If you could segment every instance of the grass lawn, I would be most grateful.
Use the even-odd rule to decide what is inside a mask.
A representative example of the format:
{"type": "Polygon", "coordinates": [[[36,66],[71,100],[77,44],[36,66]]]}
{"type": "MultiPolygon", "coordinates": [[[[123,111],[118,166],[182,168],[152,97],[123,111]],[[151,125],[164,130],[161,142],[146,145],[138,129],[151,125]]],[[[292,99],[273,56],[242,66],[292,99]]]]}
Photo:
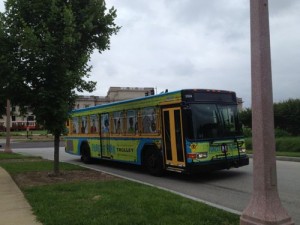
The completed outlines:
{"type": "Polygon", "coordinates": [[[21,154],[15,153],[6,153],[2,151],[0,151],[0,160],[7,159],[26,159],[39,158],[41,157],[30,156],[26,156],[21,154]]]}
{"type": "MultiPolygon", "coordinates": [[[[46,135],[48,134],[46,130],[29,130],[28,133],[30,135],[46,135]]],[[[12,136],[25,136],[27,135],[27,131],[25,130],[21,131],[12,131],[10,132],[12,136]]],[[[6,132],[0,132],[0,136],[6,136],[6,132]]]]}
{"type": "MultiPolygon", "coordinates": [[[[300,152],[276,152],[276,156],[280,156],[293,157],[300,157],[300,152]]],[[[251,150],[247,150],[247,154],[253,154],[253,151],[251,150]]]]}
{"type": "Polygon", "coordinates": [[[58,224],[71,225],[97,225],[101,224],[108,225],[126,224],[130,225],[139,224],[163,224],[190,225],[194,224],[213,225],[228,225],[239,224],[239,216],[231,214],[173,194],[165,191],[128,181],[120,181],[92,182],[83,183],[63,184],[30,188],[24,190],[26,197],[32,206],[37,217],[44,225],[54,225],[58,224]]]}
{"type": "MultiPolygon", "coordinates": [[[[9,172],[12,176],[21,173],[31,172],[38,171],[47,171],[52,172],[53,168],[53,162],[51,161],[26,161],[26,160],[19,162],[12,163],[10,162],[1,162],[1,159],[0,162],[0,166],[9,172]]],[[[81,170],[86,169],[75,165],[64,163],[60,163],[60,169],[64,171],[69,170],[74,170],[79,169],[81,170]]]]}
{"type": "MultiPolygon", "coordinates": [[[[22,190],[31,205],[36,216],[45,225],[55,225],[59,224],[70,225],[91,225],[95,224],[114,225],[126,225],[143,224],[147,225],[156,224],[162,224],[166,225],[181,224],[187,225],[191,224],[200,225],[230,225],[239,224],[239,216],[182,197],[159,189],[120,179],[97,179],[90,181],[62,182],[58,178],[58,183],[33,186],[22,186],[22,190]]],[[[52,161],[29,161],[33,159],[28,158],[23,161],[15,161],[21,158],[19,154],[13,154],[10,158],[17,157],[9,161],[4,153],[0,153],[0,165],[4,168],[15,178],[23,174],[37,173],[33,171],[47,171],[52,172],[52,161]]],[[[67,171],[82,171],[83,167],[62,163],[60,167],[62,172],[67,171]]]]}

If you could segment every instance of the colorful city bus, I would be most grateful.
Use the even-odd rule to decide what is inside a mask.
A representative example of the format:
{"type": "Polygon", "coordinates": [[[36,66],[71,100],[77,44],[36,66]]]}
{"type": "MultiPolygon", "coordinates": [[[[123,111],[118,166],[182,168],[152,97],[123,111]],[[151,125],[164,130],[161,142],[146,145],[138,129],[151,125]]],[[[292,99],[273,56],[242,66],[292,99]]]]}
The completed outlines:
{"type": "Polygon", "coordinates": [[[157,175],[167,170],[183,173],[191,173],[199,171],[209,171],[241,167],[249,164],[249,159],[246,153],[244,140],[238,114],[236,93],[230,91],[195,89],[191,90],[183,90],[144,97],[136,99],[110,103],[82,109],[78,109],[71,112],[69,124],[69,133],[66,138],[65,152],[72,154],[80,155],[83,162],[90,163],[93,158],[141,165],[152,174],[157,175]]]}

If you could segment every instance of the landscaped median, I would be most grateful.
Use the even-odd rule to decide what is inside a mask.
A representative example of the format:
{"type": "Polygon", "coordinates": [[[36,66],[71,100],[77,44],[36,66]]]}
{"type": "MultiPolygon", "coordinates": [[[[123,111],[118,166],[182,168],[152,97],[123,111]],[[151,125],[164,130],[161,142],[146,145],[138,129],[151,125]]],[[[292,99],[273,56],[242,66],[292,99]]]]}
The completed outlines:
{"type": "Polygon", "coordinates": [[[185,198],[159,189],[125,180],[103,173],[86,169],[79,166],[63,163],[60,166],[62,175],[58,177],[49,176],[52,170],[52,162],[40,158],[24,156],[17,154],[7,154],[0,151],[0,166],[7,170],[24,193],[39,221],[46,225],[55,225],[60,224],[69,225],[118,224],[130,225],[139,224],[144,224],[148,225],[153,224],[182,224],[213,225],[217,224],[224,225],[228,225],[239,224],[239,216],[185,198]]]}
{"type": "MultiPolygon", "coordinates": [[[[298,136],[294,136],[296,137],[277,137],[276,140],[276,156],[295,157],[300,158],[300,137],[298,136]]],[[[247,153],[249,154],[253,154],[252,147],[253,149],[252,142],[252,138],[246,138],[245,141],[246,141],[246,145],[247,153]]]]}

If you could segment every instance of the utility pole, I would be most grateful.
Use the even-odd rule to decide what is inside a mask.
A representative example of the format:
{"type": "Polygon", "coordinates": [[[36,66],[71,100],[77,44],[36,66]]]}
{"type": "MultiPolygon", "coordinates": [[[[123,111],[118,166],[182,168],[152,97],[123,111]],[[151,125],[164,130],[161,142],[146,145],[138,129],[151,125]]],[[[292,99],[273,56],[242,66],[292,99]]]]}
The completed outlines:
{"type": "Polygon", "coordinates": [[[250,0],[251,32],[251,67],[252,89],[252,117],[253,161],[253,191],[251,199],[248,205],[242,214],[240,220],[240,225],[290,225],[294,224],[291,218],[283,207],[278,194],[277,185],[276,157],[275,152],[274,118],[273,107],[272,84],[271,61],[270,45],[268,0],[250,0]]]}
{"type": "Polygon", "coordinates": [[[10,124],[11,126],[10,113],[11,109],[10,105],[10,101],[11,100],[7,99],[6,116],[6,144],[4,150],[4,152],[8,153],[12,153],[10,142],[11,137],[10,132],[10,124]]]}

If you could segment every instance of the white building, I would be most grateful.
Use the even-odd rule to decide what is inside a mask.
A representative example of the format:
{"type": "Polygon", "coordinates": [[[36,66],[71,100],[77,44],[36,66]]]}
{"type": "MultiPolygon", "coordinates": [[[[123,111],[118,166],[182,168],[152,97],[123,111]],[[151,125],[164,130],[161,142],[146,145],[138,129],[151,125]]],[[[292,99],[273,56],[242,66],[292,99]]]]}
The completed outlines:
{"type": "Polygon", "coordinates": [[[80,96],[76,99],[74,108],[76,109],[89,107],[117,101],[132,99],[136,98],[143,97],[146,95],[153,95],[154,93],[154,88],[148,87],[110,87],[108,91],[106,96],[80,96]]]}

